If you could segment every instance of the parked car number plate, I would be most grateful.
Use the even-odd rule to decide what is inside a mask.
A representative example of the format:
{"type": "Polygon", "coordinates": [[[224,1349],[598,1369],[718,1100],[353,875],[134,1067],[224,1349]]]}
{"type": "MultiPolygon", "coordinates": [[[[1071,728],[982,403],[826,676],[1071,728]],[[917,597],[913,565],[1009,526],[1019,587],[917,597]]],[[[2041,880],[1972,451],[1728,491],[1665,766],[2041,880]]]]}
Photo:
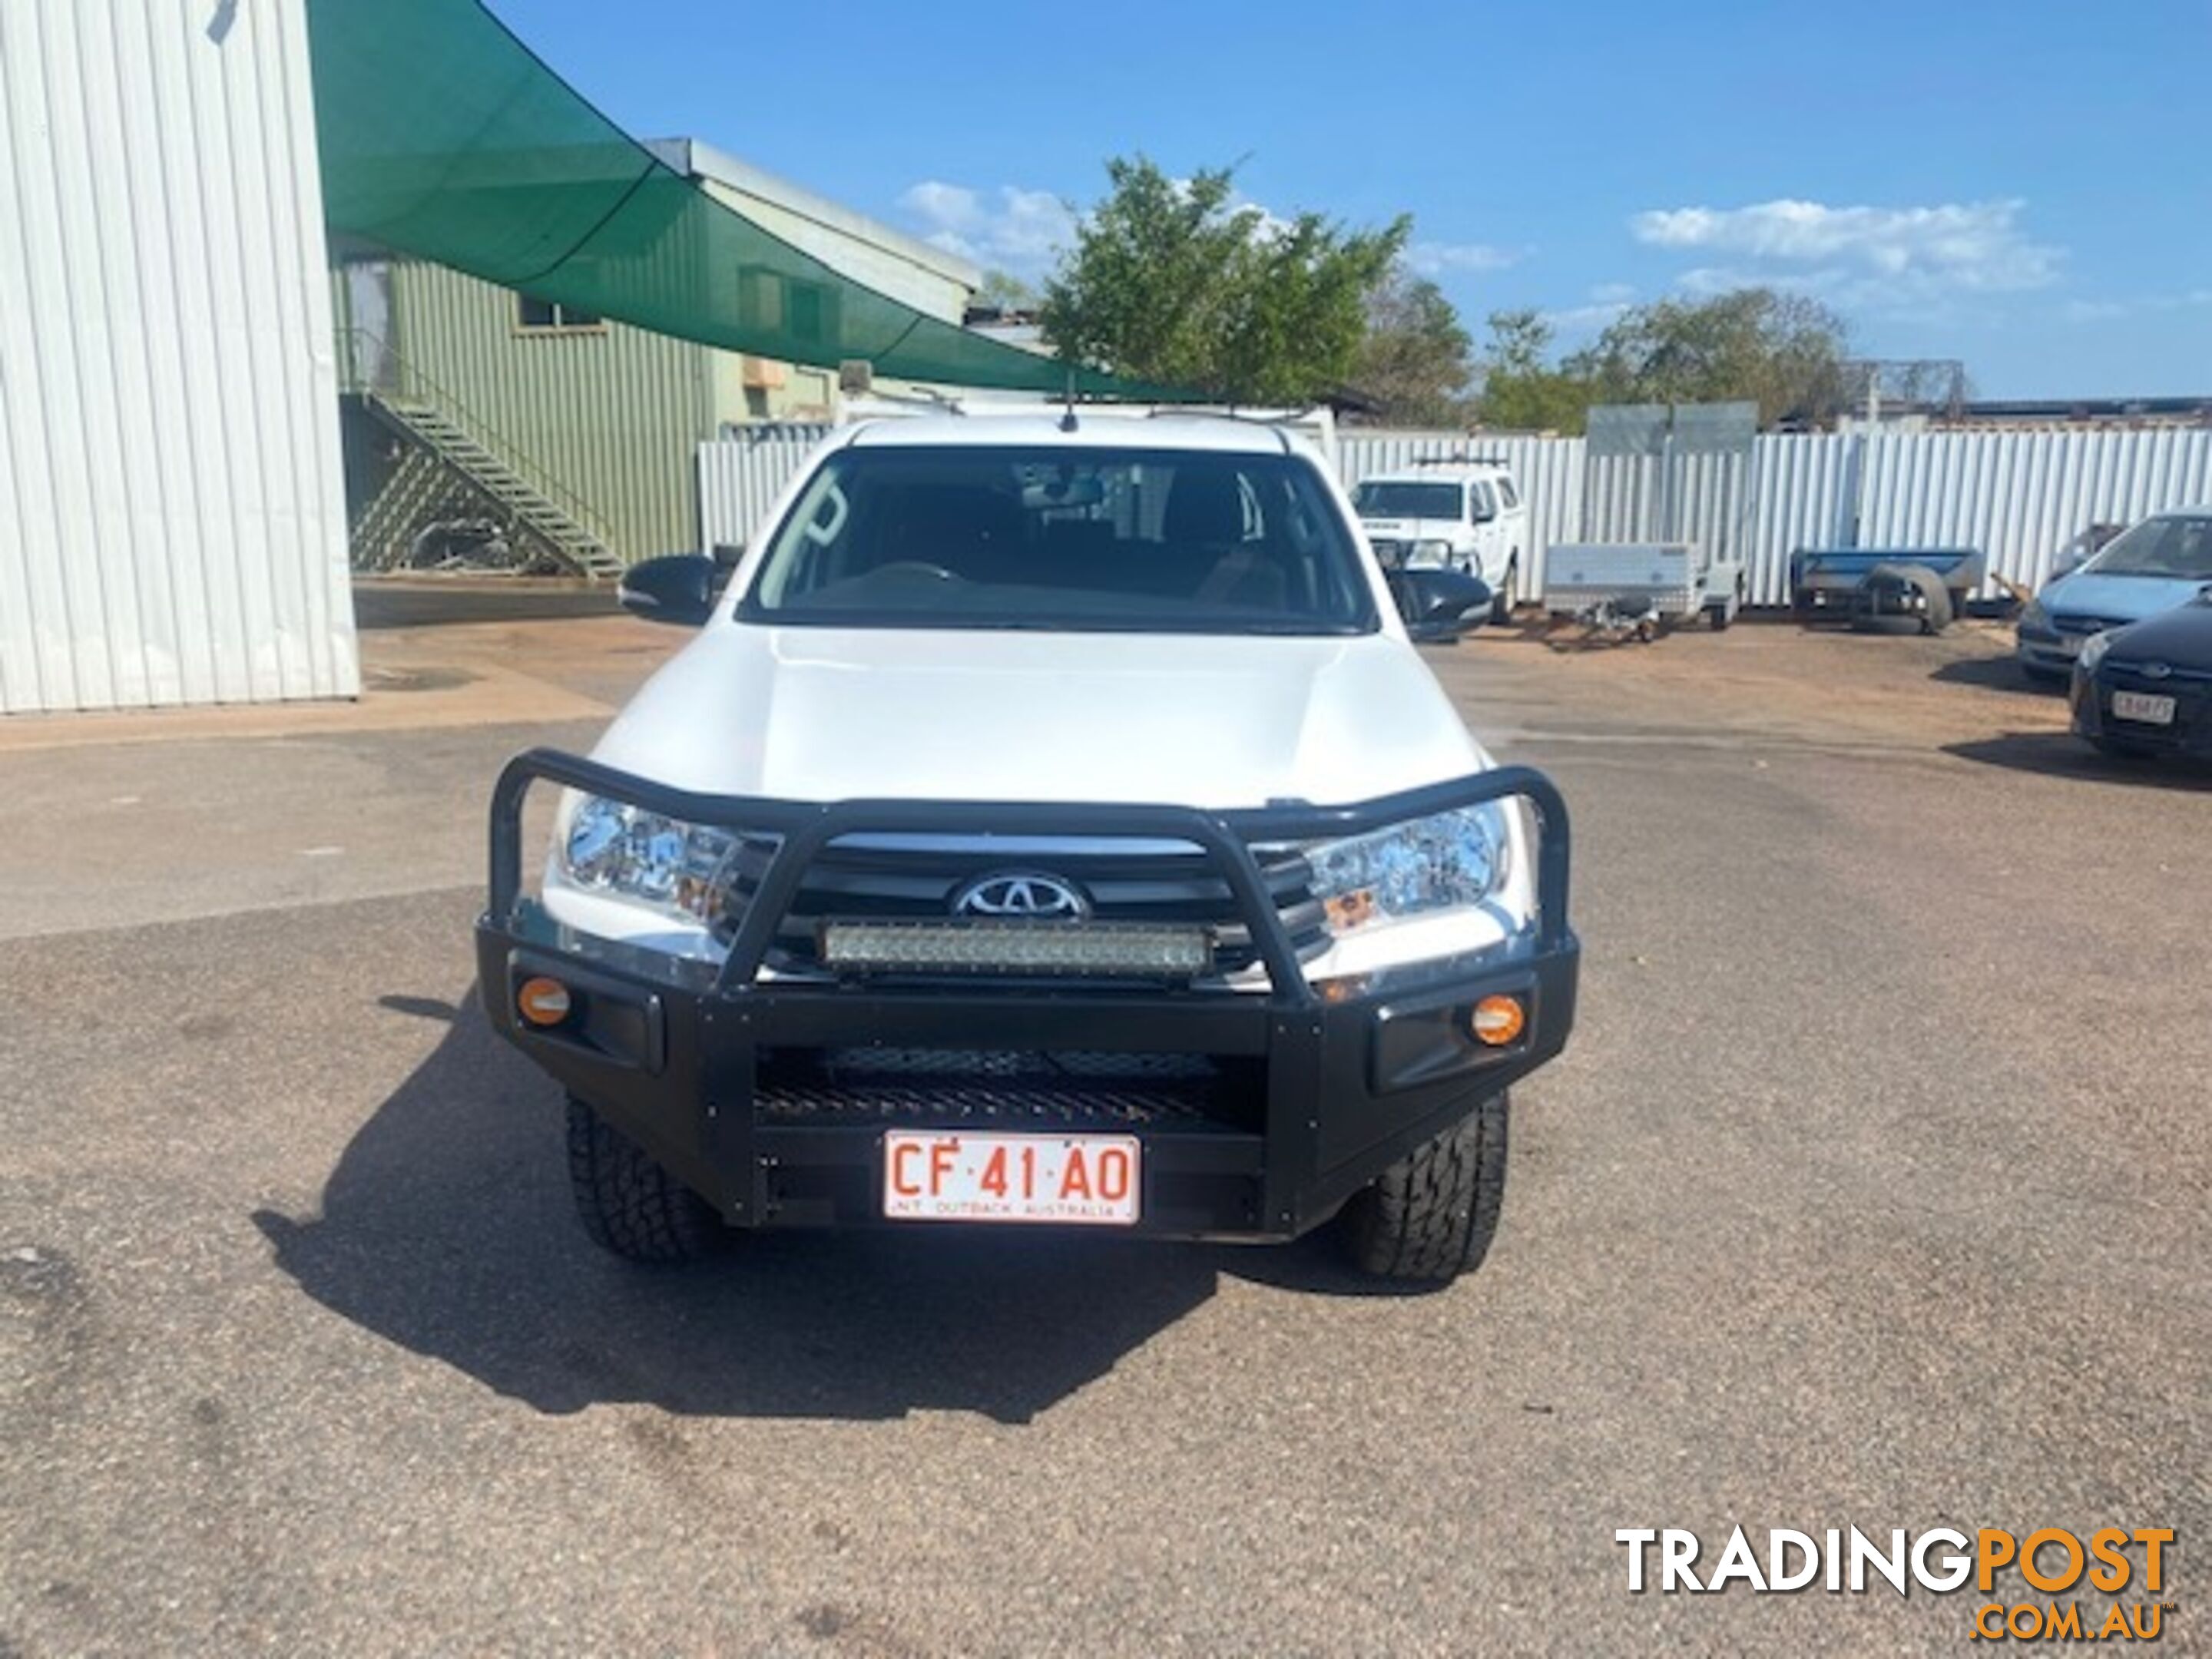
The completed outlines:
{"type": "Polygon", "coordinates": [[[891,1219],[1132,1225],[1139,1216],[1141,1144],[1134,1136],[1006,1134],[945,1131],[890,1131],[884,1137],[883,1213],[891,1219]]]}
{"type": "Polygon", "coordinates": [[[2112,713],[2118,718],[2150,725],[2170,726],[2174,720],[2177,705],[2175,698],[2170,696],[2159,696],[2116,690],[2112,699],[2112,713]]]}

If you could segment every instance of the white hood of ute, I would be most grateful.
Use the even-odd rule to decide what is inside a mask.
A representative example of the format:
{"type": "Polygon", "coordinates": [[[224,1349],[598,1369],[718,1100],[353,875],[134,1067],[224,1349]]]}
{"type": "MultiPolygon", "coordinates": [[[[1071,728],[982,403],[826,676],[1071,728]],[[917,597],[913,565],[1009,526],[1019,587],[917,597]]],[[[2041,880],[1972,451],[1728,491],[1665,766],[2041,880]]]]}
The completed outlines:
{"type": "Polygon", "coordinates": [[[1314,638],[764,627],[721,617],[646,684],[595,748],[597,760],[695,793],[821,801],[867,798],[1176,804],[1228,810],[1297,799],[1323,805],[1351,803],[1484,769],[1491,765],[1413,647],[1391,634],[1314,638]]]}

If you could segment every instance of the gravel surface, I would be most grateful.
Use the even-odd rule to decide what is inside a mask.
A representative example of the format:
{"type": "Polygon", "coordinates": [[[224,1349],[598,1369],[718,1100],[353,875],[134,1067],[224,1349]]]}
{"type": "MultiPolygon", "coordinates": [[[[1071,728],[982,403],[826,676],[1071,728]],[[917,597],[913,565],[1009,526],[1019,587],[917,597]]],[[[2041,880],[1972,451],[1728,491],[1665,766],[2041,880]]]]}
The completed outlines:
{"type": "MultiPolygon", "coordinates": [[[[0,968],[0,1654],[509,1651],[734,1654],[1961,1651],[1978,1595],[1629,1595],[1617,1527],[1863,1528],[2169,1526],[2167,1649],[2204,1645],[2212,1372],[2209,792],[2189,774],[2130,774],[2074,751],[2057,702],[2013,690],[1988,633],[1869,643],[1747,627],[1632,651],[1560,654],[1493,637],[1434,655],[1476,729],[1557,775],[1577,813],[1577,918],[1588,949],[1582,1023],[1567,1055],[1518,1095],[1504,1225],[1480,1273],[1438,1295],[1369,1295],[1321,1241],[1255,1251],[944,1235],[768,1238],[701,1270],[646,1273],[596,1255],[568,1213],[556,1092],[489,1034],[469,1000],[481,801],[500,758],[531,741],[587,742],[589,726],[490,726],[47,750],[0,757],[13,939],[0,968]]],[[[632,655],[574,670],[612,684],[647,665],[632,655]]]]}

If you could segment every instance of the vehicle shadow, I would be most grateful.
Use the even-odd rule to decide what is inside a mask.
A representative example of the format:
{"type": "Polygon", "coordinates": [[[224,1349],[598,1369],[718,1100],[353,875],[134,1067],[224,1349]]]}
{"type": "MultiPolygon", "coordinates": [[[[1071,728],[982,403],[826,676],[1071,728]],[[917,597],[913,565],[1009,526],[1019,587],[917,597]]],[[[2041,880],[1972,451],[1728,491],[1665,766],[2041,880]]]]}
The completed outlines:
{"type": "Polygon", "coordinates": [[[457,1007],[427,997],[387,997],[383,1005],[447,1024],[440,1045],[357,1132],[328,1179],[317,1217],[254,1214],[282,1269],[333,1313],[548,1413],[568,1413],[600,1401],[641,1401],[685,1414],[887,1419],[919,1409],[966,1409],[1007,1424],[1021,1424],[1080,1389],[1212,1297],[1222,1272],[1263,1265],[1266,1282],[1327,1294],[1364,1290],[1318,1240],[1275,1250],[1170,1245],[1081,1237],[928,1232],[738,1235],[727,1252],[696,1267],[660,1270],[625,1265],[589,1244],[574,1218],[567,1191],[558,1093],[491,1030],[471,1000],[457,1007]]]}
{"type": "Polygon", "coordinates": [[[1981,763],[2054,776],[2078,778],[2091,782],[2199,793],[2212,792],[2212,766],[2183,758],[2121,759],[2103,755],[2069,732],[2038,732],[2008,733],[1996,738],[1944,745],[1944,752],[1981,763]]]}
{"type": "Polygon", "coordinates": [[[1943,664],[1929,676],[1934,681],[2014,693],[2045,701],[2063,699],[2066,689],[2063,682],[2046,684],[2031,680],[2012,656],[1963,658],[1943,664]]]}

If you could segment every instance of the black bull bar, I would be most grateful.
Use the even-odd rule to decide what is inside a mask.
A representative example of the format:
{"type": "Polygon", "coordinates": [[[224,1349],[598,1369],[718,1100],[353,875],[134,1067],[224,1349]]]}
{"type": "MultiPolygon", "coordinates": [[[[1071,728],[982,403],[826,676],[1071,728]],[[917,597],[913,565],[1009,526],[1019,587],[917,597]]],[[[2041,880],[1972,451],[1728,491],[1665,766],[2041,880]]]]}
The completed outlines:
{"type": "Polygon", "coordinates": [[[560,751],[537,749],[511,760],[495,785],[490,817],[489,906],[478,927],[480,975],[486,1007],[499,1031],[721,1208],[729,1221],[747,1225],[867,1220],[854,1179],[842,1193],[793,1176],[810,1167],[878,1168],[880,1131],[771,1124],[753,1110],[756,1057],[769,1049],[861,1045],[1003,1048],[1012,1030],[1024,1048],[1249,1056],[1267,1067],[1260,1133],[1146,1134],[1148,1171],[1188,1175],[1179,1201],[1148,1200],[1142,1231],[1285,1237],[1315,1224],[1387,1164],[1561,1049],[1573,1018],[1580,948],[1567,919],[1571,834],[1565,805],[1548,777],[1524,766],[1498,768],[1351,805],[1226,810],[1152,805],[879,799],[809,802],[689,793],[560,751]],[[1085,988],[998,979],[887,988],[860,981],[761,975],[764,963],[815,860],[838,838],[864,833],[1172,840],[1197,847],[1225,884],[1269,982],[1265,994],[1207,988],[1085,988]],[[1357,836],[1442,812],[1517,797],[1534,808],[1537,915],[1528,932],[1491,951],[1318,988],[1309,981],[1253,848],[1357,836]],[[542,780],[674,819],[779,838],[722,962],[681,963],[585,939],[521,908],[524,798],[542,780]],[[597,999],[633,1012],[615,1044],[580,1042],[526,1024],[514,1010],[519,985],[540,973],[565,977],[597,999]],[[1439,1070],[1436,1045],[1462,1027],[1471,1000],[1495,992],[1520,997],[1529,1010],[1527,1031],[1494,1053],[1457,1045],[1439,1070]]]}

